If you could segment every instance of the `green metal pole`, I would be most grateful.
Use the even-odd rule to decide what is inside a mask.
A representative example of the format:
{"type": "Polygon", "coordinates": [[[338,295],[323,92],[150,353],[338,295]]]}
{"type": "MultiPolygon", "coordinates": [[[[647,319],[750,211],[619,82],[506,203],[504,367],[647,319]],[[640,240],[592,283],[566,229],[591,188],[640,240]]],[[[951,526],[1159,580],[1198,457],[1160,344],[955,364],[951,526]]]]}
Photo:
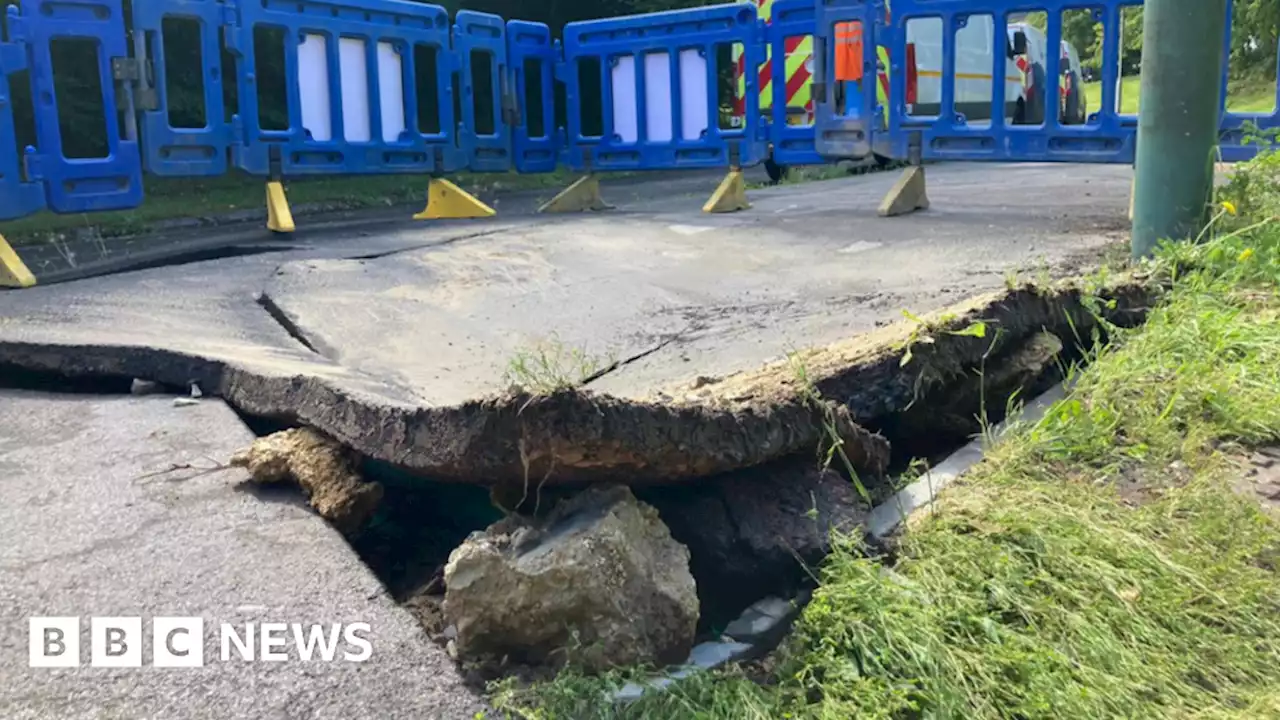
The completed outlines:
{"type": "Polygon", "coordinates": [[[1213,179],[1214,156],[1220,119],[1219,102],[1222,77],[1222,51],[1228,0],[1149,0],[1145,2],[1139,121],[1136,154],[1136,179],[1131,248],[1134,258],[1149,256],[1161,240],[1196,238],[1206,220],[1213,179]]]}

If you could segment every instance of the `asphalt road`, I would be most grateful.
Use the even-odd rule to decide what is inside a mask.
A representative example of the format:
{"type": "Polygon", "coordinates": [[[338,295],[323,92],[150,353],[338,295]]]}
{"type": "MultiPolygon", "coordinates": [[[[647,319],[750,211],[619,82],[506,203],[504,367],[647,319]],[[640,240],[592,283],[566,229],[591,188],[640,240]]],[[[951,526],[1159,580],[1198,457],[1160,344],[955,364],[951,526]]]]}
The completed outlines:
{"type": "MultiPolygon", "coordinates": [[[[219,399],[206,399],[194,406],[175,408],[172,397],[79,396],[0,390],[0,716],[8,720],[67,720],[81,718],[265,719],[269,718],[470,719],[484,706],[463,684],[453,663],[403,608],[397,606],[340,535],[302,505],[296,493],[261,495],[239,488],[245,471],[219,466],[254,437],[219,399]],[[263,661],[259,644],[251,662],[236,653],[223,661],[221,625],[231,624],[242,642],[249,622],[260,632],[264,623],[301,624],[305,638],[311,626],[366,623],[370,655],[361,662],[343,660],[347,653],[360,657],[361,648],[341,642],[332,660],[301,661],[290,628],[284,632],[286,661],[263,661]],[[46,616],[79,618],[79,647],[78,667],[30,668],[29,620],[46,616]],[[201,618],[204,632],[203,667],[156,667],[156,617],[201,618]],[[141,637],[126,636],[125,648],[136,641],[138,667],[95,667],[91,617],[141,617],[141,637]]],[[[192,650],[173,640],[174,650],[192,650]]]]}

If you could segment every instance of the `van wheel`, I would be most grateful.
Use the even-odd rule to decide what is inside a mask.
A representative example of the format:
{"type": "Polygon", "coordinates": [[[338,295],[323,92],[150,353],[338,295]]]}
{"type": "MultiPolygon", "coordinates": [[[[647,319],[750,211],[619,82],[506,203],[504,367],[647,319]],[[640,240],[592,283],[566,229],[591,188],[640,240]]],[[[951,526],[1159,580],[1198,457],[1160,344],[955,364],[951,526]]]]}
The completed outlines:
{"type": "Polygon", "coordinates": [[[1045,96],[1046,84],[1046,76],[1043,66],[1039,63],[1033,63],[1032,68],[1032,84],[1033,92],[1030,96],[1025,106],[1024,116],[1025,124],[1035,125],[1044,124],[1046,116],[1046,101],[1045,96]]]}
{"type": "Polygon", "coordinates": [[[1068,91],[1063,112],[1062,123],[1068,125],[1083,124],[1085,120],[1081,100],[1080,90],[1077,83],[1073,83],[1071,87],[1068,91]]]}

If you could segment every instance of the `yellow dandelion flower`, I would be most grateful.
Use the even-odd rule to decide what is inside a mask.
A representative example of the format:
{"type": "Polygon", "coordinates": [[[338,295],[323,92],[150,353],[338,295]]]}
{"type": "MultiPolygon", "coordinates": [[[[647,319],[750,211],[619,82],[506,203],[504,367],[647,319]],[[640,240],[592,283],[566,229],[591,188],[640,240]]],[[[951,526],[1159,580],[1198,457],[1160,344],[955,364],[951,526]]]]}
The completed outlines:
{"type": "Polygon", "coordinates": [[[1221,204],[1222,208],[1228,213],[1233,216],[1237,215],[1237,208],[1232,202],[1228,201],[1223,201],[1221,204]]]}
{"type": "Polygon", "coordinates": [[[1238,255],[1238,261],[1241,262],[1247,261],[1249,258],[1253,256],[1254,252],[1253,248],[1247,248],[1238,255]]]}

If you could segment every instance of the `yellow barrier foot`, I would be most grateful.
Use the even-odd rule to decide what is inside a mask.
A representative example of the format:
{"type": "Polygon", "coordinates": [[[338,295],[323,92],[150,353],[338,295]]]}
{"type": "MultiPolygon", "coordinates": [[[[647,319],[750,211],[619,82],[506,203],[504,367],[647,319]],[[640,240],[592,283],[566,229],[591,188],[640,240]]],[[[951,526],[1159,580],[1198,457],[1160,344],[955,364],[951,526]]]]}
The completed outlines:
{"type": "Polygon", "coordinates": [[[294,232],[295,228],[294,222],[283,186],[280,181],[271,180],[266,183],[266,199],[268,215],[267,226],[269,230],[279,233],[289,233],[294,232]]]}
{"type": "Polygon", "coordinates": [[[13,248],[8,243],[2,235],[0,235],[0,287],[24,288],[33,286],[37,283],[35,278],[13,248]]]}
{"type": "Polygon", "coordinates": [[[878,214],[882,217],[892,217],[906,214],[929,207],[926,189],[925,172],[923,166],[909,166],[903,173],[882,201],[878,209],[878,214]]]}
{"type": "Polygon", "coordinates": [[[746,197],[746,188],[744,176],[740,169],[731,169],[708,201],[703,205],[703,213],[726,213],[749,209],[751,206],[746,197]]]}
{"type": "Polygon", "coordinates": [[[580,178],[538,209],[538,213],[562,213],[609,210],[613,207],[605,202],[602,197],[598,178],[589,174],[580,178]]]}
{"type": "Polygon", "coordinates": [[[412,217],[416,220],[480,218],[494,216],[496,212],[477,198],[463,190],[448,180],[440,178],[432,178],[429,185],[427,203],[425,209],[412,217]]]}

